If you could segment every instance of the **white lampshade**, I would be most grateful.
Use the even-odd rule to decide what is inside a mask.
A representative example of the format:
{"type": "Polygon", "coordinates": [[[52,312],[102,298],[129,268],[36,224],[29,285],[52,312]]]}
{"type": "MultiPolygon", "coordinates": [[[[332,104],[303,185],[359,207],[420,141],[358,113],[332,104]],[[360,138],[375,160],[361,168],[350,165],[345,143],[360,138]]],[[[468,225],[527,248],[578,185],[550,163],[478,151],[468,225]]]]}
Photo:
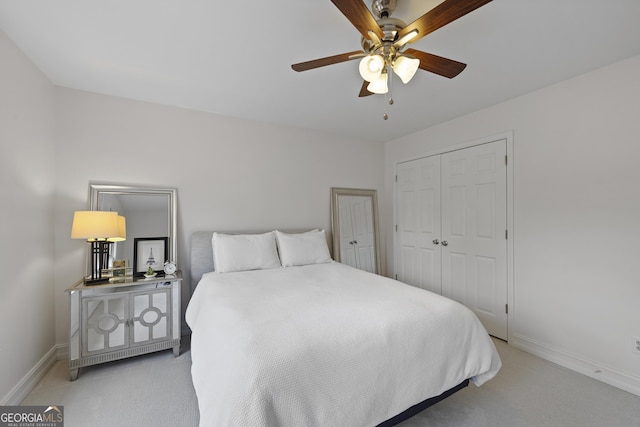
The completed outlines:
{"type": "Polygon", "coordinates": [[[367,88],[368,91],[377,94],[384,94],[388,92],[387,77],[387,73],[381,73],[378,78],[370,82],[367,88]]]}
{"type": "Polygon", "coordinates": [[[411,58],[404,56],[399,56],[395,61],[393,65],[393,70],[400,78],[404,84],[408,83],[412,78],[415,74],[420,64],[420,60],[415,58],[411,58]]]}
{"type": "Polygon", "coordinates": [[[367,81],[372,82],[377,79],[381,74],[384,68],[385,64],[384,58],[380,55],[368,55],[363,58],[360,62],[359,67],[359,71],[363,79],[367,81]]]}
{"type": "Polygon", "coordinates": [[[110,242],[116,242],[125,241],[126,239],[126,220],[124,216],[122,216],[118,215],[118,234],[117,236],[109,237],[107,240],[110,242]]]}
{"type": "Polygon", "coordinates": [[[105,240],[111,237],[119,236],[119,224],[117,212],[95,211],[75,211],[74,216],[71,234],[71,239],[85,239],[88,241],[105,240]]]}

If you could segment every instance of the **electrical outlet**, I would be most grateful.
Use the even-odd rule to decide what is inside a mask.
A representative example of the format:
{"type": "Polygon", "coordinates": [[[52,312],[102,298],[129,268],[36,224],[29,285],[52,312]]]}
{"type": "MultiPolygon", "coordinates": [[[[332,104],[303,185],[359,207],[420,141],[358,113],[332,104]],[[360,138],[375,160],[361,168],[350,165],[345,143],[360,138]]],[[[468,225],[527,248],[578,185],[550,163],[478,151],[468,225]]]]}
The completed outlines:
{"type": "Polygon", "coordinates": [[[639,355],[640,355],[640,337],[638,337],[634,336],[633,338],[632,336],[633,342],[633,346],[632,350],[634,354],[639,355]]]}

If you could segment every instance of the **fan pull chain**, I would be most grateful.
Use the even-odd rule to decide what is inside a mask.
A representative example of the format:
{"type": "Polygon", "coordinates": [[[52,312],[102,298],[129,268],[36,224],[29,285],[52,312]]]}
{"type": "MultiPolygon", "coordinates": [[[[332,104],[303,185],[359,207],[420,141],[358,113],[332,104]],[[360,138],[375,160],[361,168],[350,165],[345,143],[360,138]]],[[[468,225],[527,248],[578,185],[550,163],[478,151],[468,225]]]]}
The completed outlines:
{"type": "MultiPolygon", "coordinates": [[[[392,90],[393,74],[391,66],[387,67],[388,90],[386,95],[389,95],[386,99],[387,102],[390,106],[394,104],[394,101],[392,95],[392,90]]],[[[383,118],[384,120],[388,120],[389,117],[387,113],[384,113],[383,118]]]]}

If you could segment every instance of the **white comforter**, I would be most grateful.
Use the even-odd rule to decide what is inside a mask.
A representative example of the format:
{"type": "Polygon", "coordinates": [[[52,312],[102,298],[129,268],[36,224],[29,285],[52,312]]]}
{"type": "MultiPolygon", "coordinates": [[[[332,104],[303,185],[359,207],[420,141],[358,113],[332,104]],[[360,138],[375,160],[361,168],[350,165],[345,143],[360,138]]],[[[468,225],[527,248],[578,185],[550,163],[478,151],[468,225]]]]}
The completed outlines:
{"type": "Polygon", "coordinates": [[[201,426],[323,426],[373,427],[427,398],[435,396],[469,378],[478,386],[492,378],[500,368],[501,362],[492,341],[475,315],[461,304],[432,293],[338,263],[224,274],[206,273],[198,285],[186,310],[186,319],[192,330],[192,377],[199,404],[201,426]]]}

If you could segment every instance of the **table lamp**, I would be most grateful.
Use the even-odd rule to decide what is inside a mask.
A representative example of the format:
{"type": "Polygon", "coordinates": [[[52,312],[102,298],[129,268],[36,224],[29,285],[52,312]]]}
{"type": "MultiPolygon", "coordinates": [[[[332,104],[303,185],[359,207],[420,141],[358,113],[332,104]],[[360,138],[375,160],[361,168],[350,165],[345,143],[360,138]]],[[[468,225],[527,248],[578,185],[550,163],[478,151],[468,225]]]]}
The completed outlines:
{"type": "Polygon", "coordinates": [[[102,278],[102,269],[108,265],[109,253],[109,248],[111,243],[117,241],[121,241],[126,239],[126,226],[125,217],[117,215],[117,212],[97,211],[75,211],[74,216],[71,234],[71,239],[85,239],[91,246],[91,276],[84,279],[85,284],[92,285],[107,282],[108,278],[102,278]]]}

